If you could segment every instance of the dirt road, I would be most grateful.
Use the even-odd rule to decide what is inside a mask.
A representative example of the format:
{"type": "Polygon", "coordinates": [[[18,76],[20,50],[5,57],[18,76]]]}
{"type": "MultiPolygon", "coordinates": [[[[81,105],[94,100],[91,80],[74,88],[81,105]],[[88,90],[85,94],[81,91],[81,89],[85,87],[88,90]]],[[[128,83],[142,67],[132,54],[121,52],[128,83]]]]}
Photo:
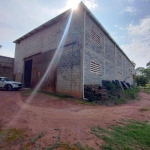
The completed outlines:
{"type": "Polygon", "coordinates": [[[140,93],[140,100],[135,100],[123,105],[119,106],[114,106],[110,107],[104,106],[92,106],[80,104],[76,103],[71,100],[67,99],[62,99],[44,94],[41,93],[36,95],[30,104],[25,104],[28,97],[27,95],[22,95],[22,91],[13,91],[9,92],[1,90],[0,93],[0,119],[2,123],[5,128],[9,127],[24,128],[30,130],[32,136],[36,135],[42,131],[46,131],[45,136],[37,141],[44,146],[52,144],[58,141],[58,138],[62,142],[68,142],[73,143],[80,142],[84,145],[87,144],[93,147],[97,147],[96,143],[101,143],[103,142],[90,133],[90,127],[94,126],[99,125],[103,127],[107,127],[109,125],[115,124],[121,119],[133,119],[142,121],[146,120],[150,122],[150,111],[141,111],[142,108],[146,108],[150,109],[150,95],[144,93],[140,93]],[[20,111],[23,106],[26,106],[23,111],[20,111]]]}

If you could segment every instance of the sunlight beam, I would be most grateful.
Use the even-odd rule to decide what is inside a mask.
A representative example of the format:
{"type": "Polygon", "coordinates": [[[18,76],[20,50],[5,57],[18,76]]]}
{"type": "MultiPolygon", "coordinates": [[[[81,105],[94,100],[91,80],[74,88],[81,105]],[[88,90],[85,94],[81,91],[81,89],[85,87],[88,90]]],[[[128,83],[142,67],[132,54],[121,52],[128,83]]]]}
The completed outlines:
{"type": "Polygon", "coordinates": [[[10,127],[16,120],[17,122],[17,120],[23,111],[28,105],[30,103],[31,103],[32,100],[35,95],[40,88],[41,86],[48,76],[50,76],[50,73],[53,69],[54,68],[57,66],[59,59],[62,53],[63,47],[65,43],[65,41],[67,37],[71,22],[73,13],[73,10],[71,10],[71,14],[70,15],[65,29],[62,37],[58,46],[52,59],[47,68],[47,69],[39,83],[37,84],[34,90],[29,97],[25,102],[25,105],[24,103],[20,111],[18,111],[16,115],[9,124],[10,127]]]}

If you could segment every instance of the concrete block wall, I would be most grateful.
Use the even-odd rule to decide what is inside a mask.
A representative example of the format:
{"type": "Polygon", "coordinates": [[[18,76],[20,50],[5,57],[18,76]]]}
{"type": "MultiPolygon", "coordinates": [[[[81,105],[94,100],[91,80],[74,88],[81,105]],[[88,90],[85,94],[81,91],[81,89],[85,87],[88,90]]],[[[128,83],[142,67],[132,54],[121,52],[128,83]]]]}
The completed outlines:
{"type": "MultiPolygon", "coordinates": [[[[57,92],[64,93],[68,94],[73,96],[82,98],[82,84],[83,84],[82,80],[83,80],[82,76],[83,71],[82,70],[82,62],[83,44],[83,12],[77,11],[75,11],[73,15],[72,20],[67,38],[65,44],[67,45],[63,48],[62,53],[58,64],[57,73],[57,92]]],[[[62,24],[61,27],[62,28],[63,28],[62,25],[66,26],[66,24],[62,24]]],[[[59,37],[62,37],[62,31],[60,31],[61,36],[59,37]]]]}
{"type": "MultiPolygon", "coordinates": [[[[83,15],[84,14],[79,11],[75,11],[73,15],[70,27],[68,33],[67,37],[64,44],[65,46],[57,53],[59,54],[57,62],[58,62],[57,75],[56,92],[64,93],[75,96],[80,97],[82,97],[82,60],[81,62],[83,43],[83,15]]],[[[16,44],[15,59],[14,65],[15,63],[14,73],[17,77],[18,74],[23,74],[24,72],[24,58],[30,57],[31,55],[34,59],[34,55],[40,53],[46,53],[47,51],[56,50],[64,32],[64,30],[68,22],[68,17],[64,17],[56,23],[34,34],[23,40],[19,43],[16,44]]],[[[34,84],[36,81],[38,77],[37,78],[35,77],[36,79],[32,78],[34,84]]],[[[34,76],[36,76],[35,72],[34,76]]],[[[34,64],[33,67],[35,67],[34,64]]],[[[38,72],[37,75],[38,76],[38,72]]]]}
{"type": "Polygon", "coordinates": [[[102,84],[102,80],[116,80],[125,81],[131,84],[133,84],[134,65],[130,62],[130,61],[116,45],[102,29],[92,18],[88,13],[86,13],[85,24],[85,52],[84,71],[84,83],[85,85],[96,84],[102,84]],[[95,74],[97,73],[90,72],[90,63],[91,61],[96,63],[100,65],[100,74],[95,74]],[[91,39],[91,29],[98,35],[100,36],[100,45],[91,39]]]}
{"type": "Polygon", "coordinates": [[[84,83],[85,85],[92,84],[99,84],[102,80],[104,77],[104,45],[104,35],[102,31],[98,29],[100,28],[99,27],[95,25],[95,24],[87,14],[85,17],[85,51],[84,68],[84,83]],[[100,69],[100,74],[97,74],[90,71],[90,65],[91,61],[101,65],[100,66],[101,70],[100,69]],[[96,32],[101,36],[100,45],[99,45],[89,37],[91,37],[91,29],[92,29],[96,32]]]}
{"type": "Polygon", "coordinates": [[[105,53],[104,58],[105,64],[104,68],[105,66],[105,80],[114,80],[116,75],[115,72],[115,60],[116,62],[115,57],[115,47],[114,43],[110,40],[108,36],[105,35],[105,50],[104,48],[105,53]]]}
{"type": "Polygon", "coordinates": [[[79,97],[82,97],[82,85],[81,78],[82,80],[81,65],[81,61],[80,57],[81,57],[80,49],[78,48],[74,48],[74,45],[70,45],[70,46],[65,47],[62,54],[62,57],[60,58],[57,70],[57,91],[61,93],[65,93],[71,95],[79,97]]]}
{"type": "Polygon", "coordinates": [[[24,68],[24,63],[23,59],[25,58],[41,52],[43,52],[41,53],[54,49],[58,48],[57,47],[57,42],[58,34],[57,34],[59,30],[59,23],[57,23],[53,25],[36,33],[16,44],[15,55],[14,72],[14,74],[17,74],[19,72],[23,74],[24,68]]]}

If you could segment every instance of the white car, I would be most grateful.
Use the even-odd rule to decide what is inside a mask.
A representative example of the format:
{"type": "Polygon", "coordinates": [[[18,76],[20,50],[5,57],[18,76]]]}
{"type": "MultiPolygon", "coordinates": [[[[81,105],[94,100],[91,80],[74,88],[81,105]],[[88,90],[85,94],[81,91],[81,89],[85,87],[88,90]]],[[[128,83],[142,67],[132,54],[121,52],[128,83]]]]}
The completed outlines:
{"type": "Polygon", "coordinates": [[[5,88],[7,91],[14,90],[12,89],[17,90],[22,88],[22,83],[20,82],[13,81],[10,79],[6,77],[0,77],[0,88],[5,88]]]}

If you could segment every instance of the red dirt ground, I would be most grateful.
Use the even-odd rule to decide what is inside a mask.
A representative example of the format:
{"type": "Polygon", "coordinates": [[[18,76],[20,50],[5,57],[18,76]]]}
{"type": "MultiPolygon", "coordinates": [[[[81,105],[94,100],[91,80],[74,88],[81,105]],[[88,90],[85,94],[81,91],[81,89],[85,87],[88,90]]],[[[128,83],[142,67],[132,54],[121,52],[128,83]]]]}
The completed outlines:
{"type": "Polygon", "coordinates": [[[26,100],[28,96],[23,94],[22,95],[22,91],[13,91],[9,92],[2,90],[0,92],[0,120],[2,124],[5,128],[10,127],[21,128],[25,128],[30,130],[31,135],[37,135],[43,131],[47,131],[44,137],[38,140],[41,145],[46,147],[51,144],[57,142],[59,137],[61,142],[77,143],[78,141],[84,145],[88,144],[90,146],[97,148],[97,143],[101,144],[103,141],[98,139],[94,135],[90,133],[90,127],[94,126],[99,125],[103,127],[107,127],[109,125],[115,124],[121,119],[133,119],[142,121],[146,120],[150,122],[150,111],[140,111],[140,109],[145,108],[150,109],[150,95],[144,93],[140,93],[140,100],[135,100],[119,106],[113,106],[109,107],[105,106],[92,106],[75,103],[73,100],[57,98],[58,97],[50,96],[45,94],[39,93],[34,97],[30,104],[25,104],[26,100]],[[21,110],[22,106],[26,106],[22,112],[21,110]]]}

